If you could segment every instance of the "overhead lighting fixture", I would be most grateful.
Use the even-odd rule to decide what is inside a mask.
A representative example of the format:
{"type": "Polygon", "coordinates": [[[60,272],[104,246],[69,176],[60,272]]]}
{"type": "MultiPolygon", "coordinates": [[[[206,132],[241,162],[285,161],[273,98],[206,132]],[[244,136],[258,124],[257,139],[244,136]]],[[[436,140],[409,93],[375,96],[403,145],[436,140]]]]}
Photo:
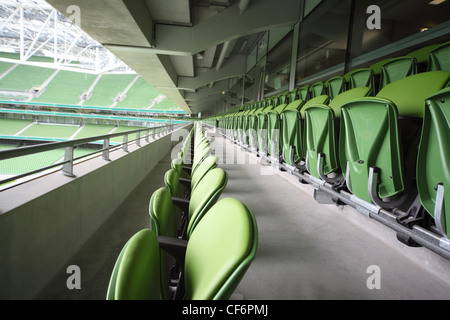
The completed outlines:
{"type": "Polygon", "coordinates": [[[434,0],[428,3],[431,5],[438,5],[446,1],[447,0],[434,0]]]}
{"type": "Polygon", "coordinates": [[[423,32],[429,30],[429,27],[423,27],[423,29],[422,27],[420,31],[423,32]]]}

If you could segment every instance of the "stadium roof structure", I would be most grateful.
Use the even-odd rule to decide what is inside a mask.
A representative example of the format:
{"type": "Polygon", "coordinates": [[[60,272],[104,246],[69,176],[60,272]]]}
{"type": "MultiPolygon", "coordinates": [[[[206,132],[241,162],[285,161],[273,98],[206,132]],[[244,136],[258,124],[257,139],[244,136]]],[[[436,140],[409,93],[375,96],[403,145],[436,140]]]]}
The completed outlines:
{"type": "Polygon", "coordinates": [[[77,108],[76,112],[92,112],[92,109],[101,110],[101,114],[117,112],[129,115],[135,112],[138,117],[145,113],[159,114],[167,110],[169,114],[183,114],[187,113],[150,84],[125,63],[80,28],[81,13],[78,6],[74,5],[66,8],[67,17],[43,0],[1,0],[0,5],[0,92],[0,103],[13,105],[15,110],[19,104],[29,109],[34,105],[49,107],[77,108]],[[54,84],[58,82],[75,83],[76,96],[72,93],[71,103],[66,98],[56,102],[54,97],[48,99],[51,90],[44,94],[44,98],[39,98],[40,92],[32,92],[47,89],[41,87],[50,84],[54,93],[62,89],[54,84]],[[97,99],[95,105],[90,105],[90,90],[113,90],[115,96],[109,98],[105,104],[97,99]],[[29,81],[34,83],[18,90],[12,85],[4,84],[14,77],[8,73],[16,73],[16,77],[32,77],[29,81]],[[127,93],[135,95],[134,99],[128,98],[125,103],[121,103],[126,97],[127,93]],[[38,82],[36,73],[44,73],[38,82]],[[20,65],[21,74],[18,70],[10,71],[20,65]],[[113,88],[113,82],[123,82],[113,88]],[[85,83],[83,88],[79,87],[83,79],[85,83]],[[128,104],[123,110],[119,108],[125,104],[128,104]]]}
{"type": "Polygon", "coordinates": [[[259,88],[254,88],[255,97],[247,97],[235,94],[232,89],[246,86],[251,87],[257,83],[259,75],[249,75],[247,67],[254,65],[251,59],[257,60],[257,52],[266,50],[276,42],[266,38],[268,31],[278,36],[287,34],[299,20],[301,1],[295,0],[284,0],[281,6],[279,1],[266,0],[106,0],[46,0],[48,4],[74,23],[117,57],[170,100],[190,115],[208,116],[209,113],[215,114],[222,106],[239,106],[251,101],[259,100],[256,94],[261,95],[259,88]]]}
{"type": "Polygon", "coordinates": [[[69,12],[74,12],[73,18],[67,18],[43,0],[1,0],[0,5],[0,52],[16,53],[21,63],[26,64],[32,61],[35,66],[37,61],[45,64],[52,63],[61,69],[80,70],[97,74],[111,71],[135,73],[131,68],[83,31],[77,24],[78,15],[75,6],[73,9],[69,8],[69,12]],[[31,59],[36,56],[51,58],[51,59],[38,61],[31,59]]]}
{"type": "MultiPolygon", "coordinates": [[[[301,8],[301,0],[283,0],[281,6],[280,1],[266,0],[253,1],[249,0],[94,0],[46,0],[49,4],[68,17],[74,15],[66,12],[70,6],[76,5],[81,13],[81,28],[128,65],[172,101],[192,115],[200,114],[204,116],[218,111],[221,101],[230,101],[230,105],[241,105],[247,101],[231,101],[230,82],[240,82],[246,74],[247,58],[268,31],[284,29],[289,32],[298,21],[301,8]]],[[[251,85],[257,81],[252,78],[247,82],[251,85]]]]}

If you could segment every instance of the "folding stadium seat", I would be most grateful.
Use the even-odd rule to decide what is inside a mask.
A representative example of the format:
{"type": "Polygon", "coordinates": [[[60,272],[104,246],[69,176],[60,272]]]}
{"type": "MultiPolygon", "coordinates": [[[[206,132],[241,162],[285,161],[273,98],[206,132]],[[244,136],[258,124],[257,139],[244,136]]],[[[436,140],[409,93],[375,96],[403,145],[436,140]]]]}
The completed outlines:
{"type": "Polygon", "coordinates": [[[242,133],[243,121],[243,117],[247,110],[246,107],[247,106],[243,106],[242,110],[236,114],[235,119],[236,117],[236,127],[235,132],[236,130],[235,137],[236,142],[241,143],[242,139],[242,133]]]}
{"type": "Polygon", "coordinates": [[[450,41],[443,44],[430,52],[428,66],[428,70],[431,71],[441,70],[446,71],[450,71],[450,41]]]}
{"type": "Polygon", "coordinates": [[[249,126],[250,126],[249,122],[250,116],[254,114],[256,111],[256,103],[250,105],[250,108],[246,114],[244,114],[243,118],[242,137],[242,141],[243,145],[248,146],[249,144],[249,126]]]}
{"type": "Polygon", "coordinates": [[[267,126],[268,134],[268,145],[267,149],[269,155],[278,159],[281,153],[281,133],[282,127],[281,118],[281,114],[287,106],[290,101],[295,101],[298,97],[298,89],[296,89],[291,92],[286,92],[279,95],[279,99],[280,104],[272,110],[269,110],[267,115],[268,119],[268,128],[267,126]]]}
{"type": "Polygon", "coordinates": [[[232,126],[233,132],[232,137],[234,141],[238,141],[240,130],[240,116],[242,115],[243,111],[242,109],[238,109],[234,114],[232,119],[232,126]]]}
{"type": "Polygon", "coordinates": [[[360,68],[351,71],[347,73],[344,77],[347,81],[350,90],[351,89],[361,87],[367,87],[371,88],[373,92],[376,92],[374,71],[370,68],[360,68]]]}
{"type": "MultiPolygon", "coordinates": [[[[179,227],[181,223],[181,214],[172,203],[172,193],[166,188],[160,188],[152,194],[149,206],[151,229],[158,236],[164,236],[172,238],[177,238],[179,227]]],[[[177,273],[176,267],[177,268],[175,259],[170,255],[166,254],[164,251],[160,250],[159,260],[160,262],[160,267],[159,269],[161,274],[160,279],[162,279],[162,284],[168,284],[166,285],[161,285],[162,291],[162,298],[167,299],[170,297],[170,292],[167,285],[177,278],[173,275],[177,273]]]]}
{"type": "Polygon", "coordinates": [[[310,93],[310,87],[309,85],[305,85],[299,89],[299,97],[302,101],[306,102],[307,101],[311,98],[310,93]]]}
{"type": "Polygon", "coordinates": [[[304,109],[310,105],[327,104],[329,100],[328,95],[321,95],[321,96],[311,99],[305,103],[304,101],[300,99],[293,102],[286,107],[282,113],[282,159],[289,165],[302,170],[306,168],[302,165],[298,165],[299,162],[305,158],[304,149],[304,134],[303,130],[304,124],[303,125],[304,117],[304,109]]]}
{"type": "Polygon", "coordinates": [[[305,143],[306,165],[307,169],[312,176],[332,184],[336,184],[340,182],[342,177],[338,159],[339,150],[338,149],[339,139],[338,141],[339,123],[341,113],[340,109],[342,105],[354,99],[358,98],[365,97],[371,94],[371,89],[367,87],[362,87],[349,90],[342,93],[335,97],[328,105],[322,104],[310,105],[304,108],[305,126],[305,143]],[[331,174],[335,174],[331,179],[327,176],[331,174]]]}
{"type": "Polygon", "coordinates": [[[177,260],[183,271],[182,277],[174,297],[189,300],[224,300],[229,299],[248,269],[256,254],[258,242],[258,231],[255,218],[251,211],[240,201],[230,198],[225,198],[216,203],[198,225],[188,242],[180,240],[175,241],[171,238],[159,237],[151,230],[147,229],[141,230],[131,237],[122,250],[116,262],[111,276],[106,298],[110,300],[157,300],[166,298],[162,292],[160,266],[160,248],[176,256],[177,260]]]}
{"type": "Polygon", "coordinates": [[[317,82],[311,85],[310,90],[310,96],[311,98],[315,98],[322,95],[326,95],[327,93],[327,88],[324,82],[320,81],[317,82]]]}
{"type": "Polygon", "coordinates": [[[381,70],[380,77],[380,81],[378,90],[380,90],[388,84],[395,81],[417,73],[417,62],[416,58],[412,57],[404,56],[406,57],[400,57],[391,59],[387,62],[382,65],[381,70]]]}
{"type": "Polygon", "coordinates": [[[267,128],[268,122],[267,113],[275,107],[274,103],[272,98],[269,98],[265,99],[266,103],[265,102],[266,107],[257,114],[257,128],[256,132],[257,138],[257,148],[260,153],[265,154],[267,153],[267,147],[268,135],[267,128]]]}
{"type": "MultiPolygon", "coordinates": [[[[189,199],[174,197],[172,197],[172,202],[183,211],[184,217],[181,228],[182,229],[181,234],[185,237],[189,237],[189,235],[206,212],[217,200],[227,185],[228,179],[228,174],[222,168],[215,168],[211,170],[200,180],[192,191],[189,199]]],[[[158,207],[153,207],[150,211],[150,216],[154,215],[152,210],[158,211],[158,207]]]]}
{"type": "Polygon", "coordinates": [[[249,105],[245,106],[244,110],[240,116],[239,133],[239,141],[242,145],[246,145],[248,144],[247,140],[248,140],[247,134],[248,128],[248,114],[249,114],[253,111],[252,106],[253,108],[253,103],[249,105]]]}
{"type": "Polygon", "coordinates": [[[258,138],[257,134],[258,128],[258,114],[264,110],[268,101],[264,100],[260,100],[262,101],[258,101],[255,105],[256,106],[253,112],[251,112],[248,116],[248,131],[249,145],[251,149],[256,150],[257,150],[258,146],[258,138]]]}
{"type": "Polygon", "coordinates": [[[422,132],[417,161],[417,185],[421,204],[430,215],[434,218],[436,226],[441,233],[448,238],[450,238],[450,177],[448,173],[450,172],[450,106],[450,88],[446,88],[430,97],[426,100],[422,132]]]}
{"type": "Polygon", "coordinates": [[[345,91],[347,86],[345,78],[341,76],[336,76],[331,78],[325,82],[325,86],[327,87],[327,91],[328,95],[331,100],[335,98],[338,95],[345,91]]]}
{"type": "Polygon", "coordinates": [[[393,82],[382,89],[376,97],[357,99],[345,104],[341,109],[341,124],[339,150],[340,162],[349,190],[358,197],[386,209],[392,209],[404,204],[409,192],[413,191],[414,185],[414,170],[417,157],[417,147],[420,136],[420,121],[423,116],[425,99],[446,86],[450,79],[450,72],[436,71],[413,75],[393,82]],[[405,120],[399,120],[399,116],[405,120]]]}
{"type": "Polygon", "coordinates": [[[183,197],[188,198],[197,185],[206,174],[211,170],[217,167],[217,157],[214,155],[209,155],[200,163],[198,167],[190,178],[182,178],[175,169],[171,169],[165,173],[164,179],[166,187],[170,190],[172,195],[175,197],[183,197]]]}
{"type": "Polygon", "coordinates": [[[443,44],[439,43],[435,44],[429,45],[413,51],[405,55],[407,56],[416,58],[418,67],[418,73],[428,71],[428,62],[431,50],[432,51],[443,44]]]}

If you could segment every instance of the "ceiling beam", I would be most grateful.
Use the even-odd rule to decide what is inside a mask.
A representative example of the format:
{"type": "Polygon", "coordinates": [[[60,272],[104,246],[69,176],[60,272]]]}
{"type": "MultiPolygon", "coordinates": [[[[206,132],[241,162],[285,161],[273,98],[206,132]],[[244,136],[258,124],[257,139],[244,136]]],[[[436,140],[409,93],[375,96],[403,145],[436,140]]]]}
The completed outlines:
{"type": "MultiPolygon", "coordinates": [[[[145,46],[139,46],[144,50],[148,50],[154,53],[172,55],[193,55],[212,47],[240,37],[284,26],[292,26],[299,20],[299,16],[301,1],[295,0],[260,0],[251,4],[242,14],[238,3],[225,9],[216,15],[197,24],[192,27],[187,27],[168,25],[161,25],[157,24],[155,27],[155,47],[145,46]]],[[[110,42],[109,47],[121,45],[119,44],[110,42]]]]}
{"type": "Polygon", "coordinates": [[[192,77],[178,77],[178,88],[188,90],[195,90],[211,83],[232,77],[241,75],[245,73],[246,59],[246,55],[237,55],[232,57],[224,64],[222,68],[215,68],[205,72],[194,78],[192,77]]]}

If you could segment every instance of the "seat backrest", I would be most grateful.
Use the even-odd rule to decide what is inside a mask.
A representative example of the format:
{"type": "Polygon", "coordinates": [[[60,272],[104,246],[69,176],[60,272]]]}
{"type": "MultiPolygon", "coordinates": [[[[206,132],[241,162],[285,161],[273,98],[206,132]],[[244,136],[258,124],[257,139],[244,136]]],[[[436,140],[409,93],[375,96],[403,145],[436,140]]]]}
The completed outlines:
{"type": "Polygon", "coordinates": [[[165,173],[164,178],[164,182],[166,187],[170,192],[173,197],[181,197],[182,195],[182,187],[180,184],[179,179],[179,175],[175,169],[170,169],[165,173]]]}
{"type": "Polygon", "coordinates": [[[280,151],[281,142],[280,137],[281,139],[281,114],[286,108],[288,104],[281,104],[274,109],[269,111],[267,115],[268,117],[267,134],[268,132],[268,143],[267,150],[270,155],[274,156],[278,156],[280,151]]]}
{"type": "Polygon", "coordinates": [[[415,50],[407,54],[406,56],[415,57],[418,63],[419,72],[422,72],[427,71],[430,52],[443,44],[441,43],[434,43],[436,44],[429,45],[415,50]]]}
{"type": "Polygon", "coordinates": [[[176,235],[177,227],[176,223],[177,219],[172,202],[172,195],[168,188],[163,187],[156,190],[152,195],[150,199],[149,206],[149,213],[150,217],[151,229],[155,232],[157,236],[162,236],[175,237],[176,235]]]}
{"type": "Polygon", "coordinates": [[[439,70],[450,71],[450,41],[443,44],[432,51],[430,52],[428,66],[428,70],[431,71],[439,70]]]}
{"type": "Polygon", "coordinates": [[[161,292],[160,267],[160,249],[154,232],[148,229],[144,229],[133,235],[127,242],[121,251],[114,266],[107,292],[106,300],[158,300],[162,299],[161,292]]]}
{"type": "Polygon", "coordinates": [[[376,97],[356,99],[344,105],[341,109],[340,158],[340,164],[348,178],[347,185],[355,195],[369,202],[372,201],[368,193],[369,169],[374,166],[380,170],[378,194],[380,198],[386,198],[394,196],[405,190],[404,168],[409,167],[404,165],[406,153],[402,152],[404,146],[401,139],[412,132],[401,132],[406,134],[400,134],[401,127],[398,122],[399,115],[405,118],[421,118],[423,114],[425,99],[446,86],[450,78],[450,72],[436,71],[413,75],[391,83],[381,90],[376,97]]]}
{"type": "Polygon", "coordinates": [[[268,114],[271,110],[275,109],[274,108],[273,104],[268,104],[270,105],[265,108],[257,115],[258,119],[257,131],[257,141],[258,149],[262,151],[267,151],[268,131],[268,114]]]}
{"type": "Polygon", "coordinates": [[[346,90],[346,82],[344,77],[340,76],[336,76],[332,78],[328,80],[327,80],[325,84],[327,88],[327,93],[331,100],[346,90]]]}
{"type": "Polygon", "coordinates": [[[381,68],[379,90],[380,90],[390,83],[395,81],[417,73],[417,62],[416,58],[412,57],[404,56],[406,57],[400,57],[390,60],[384,64],[381,68]]]}
{"type": "Polygon", "coordinates": [[[421,139],[419,147],[416,170],[417,184],[421,203],[428,213],[435,218],[436,224],[442,233],[449,238],[450,234],[450,177],[448,173],[450,173],[450,108],[450,88],[446,88],[428,98],[426,102],[421,139]],[[445,193],[438,198],[438,185],[445,193]]]}
{"type": "MultiPolygon", "coordinates": [[[[181,213],[172,203],[172,196],[169,190],[163,187],[156,190],[152,195],[149,204],[149,210],[151,230],[158,236],[165,236],[173,238],[177,236],[177,231],[181,223],[181,213]]],[[[175,262],[175,260],[172,256],[161,250],[159,260],[160,260],[161,286],[161,290],[162,298],[167,299],[170,294],[168,290],[168,284],[170,281],[170,276],[171,268],[175,262]]]]}
{"type": "Polygon", "coordinates": [[[203,148],[200,148],[200,147],[196,149],[196,153],[194,155],[194,159],[193,161],[191,175],[193,175],[199,166],[204,160],[204,159],[210,155],[211,151],[211,149],[208,142],[208,144],[203,148]]]}
{"type": "Polygon", "coordinates": [[[184,177],[186,176],[185,172],[182,168],[183,164],[183,162],[180,157],[173,159],[171,162],[171,168],[173,169],[177,172],[180,177],[184,177]]]}
{"type": "Polygon", "coordinates": [[[339,168],[338,157],[339,152],[338,147],[338,135],[336,122],[341,115],[340,110],[341,106],[354,99],[367,96],[371,93],[371,89],[367,87],[361,87],[345,91],[334,98],[328,105],[320,104],[311,105],[305,108],[305,148],[308,172],[315,177],[320,179],[317,165],[320,152],[325,155],[323,166],[323,173],[327,175],[332,172],[336,172],[339,168]]]}
{"type": "Polygon", "coordinates": [[[311,85],[310,90],[311,94],[311,98],[314,98],[322,95],[327,94],[325,82],[320,81],[311,85]]]}
{"type": "Polygon", "coordinates": [[[368,68],[359,68],[361,69],[356,69],[346,74],[344,77],[349,79],[348,80],[349,88],[351,89],[359,87],[368,87],[372,89],[375,93],[375,82],[374,73],[372,69],[368,68]]]}
{"type": "Polygon", "coordinates": [[[195,189],[197,185],[206,174],[211,170],[217,167],[217,157],[214,155],[209,155],[208,157],[204,159],[204,160],[193,174],[191,178],[191,191],[192,193],[195,189]]]}
{"type": "Polygon", "coordinates": [[[188,241],[185,264],[185,299],[190,300],[224,300],[229,298],[237,286],[255,257],[258,243],[258,231],[255,218],[251,211],[240,201],[230,198],[224,198],[215,204],[198,224],[188,241]]]}
{"type": "Polygon", "coordinates": [[[310,99],[310,87],[309,85],[305,85],[299,89],[299,97],[302,101],[306,101],[310,99]]]}
{"type": "Polygon", "coordinates": [[[187,235],[188,238],[198,223],[211,206],[215,204],[226,186],[228,181],[228,174],[221,168],[216,168],[209,171],[201,180],[197,185],[193,193],[192,191],[189,205],[187,235]]]}
{"type": "Polygon", "coordinates": [[[305,104],[303,100],[299,100],[288,106],[282,113],[282,123],[283,121],[282,131],[281,146],[285,162],[290,165],[294,165],[291,161],[297,162],[304,157],[304,143],[303,126],[302,122],[304,113],[304,109],[310,105],[319,104],[327,104],[330,98],[326,95],[325,95],[310,99],[305,104]],[[290,148],[294,146],[294,150],[290,148]],[[291,151],[294,154],[290,155],[291,151]]]}

